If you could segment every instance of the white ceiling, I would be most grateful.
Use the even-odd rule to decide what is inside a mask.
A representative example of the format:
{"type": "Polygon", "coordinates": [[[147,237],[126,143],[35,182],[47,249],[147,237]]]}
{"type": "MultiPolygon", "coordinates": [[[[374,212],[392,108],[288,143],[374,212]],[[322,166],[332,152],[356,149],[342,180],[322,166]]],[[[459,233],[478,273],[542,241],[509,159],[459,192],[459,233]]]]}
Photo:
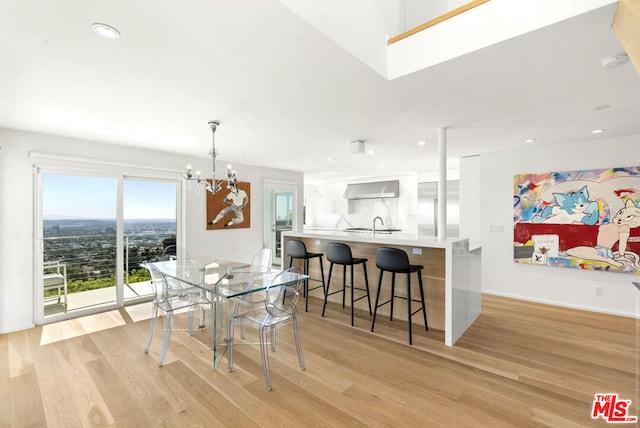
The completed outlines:
{"type": "Polygon", "coordinates": [[[274,0],[248,1],[196,0],[178,2],[171,0],[55,0],[3,0],[0,4],[0,126],[205,157],[212,141],[208,120],[222,121],[215,138],[222,161],[303,171],[309,179],[333,180],[351,176],[378,176],[437,170],[437,128],[446,126],[449,163],[455,169],[459,157],[524,146],[526,138],[536,138],[536,144],[544,145],[640,133],[640,78],[631,64],[603,71],[600,59],[623,51],[611,27],[614,4],[389,82],[274,0]],[[96,21],[115,25],[123,36],[116,41],[98,37],[90,27],[96,21]],[[363,139],[375,155],[350,155],[349,141],[363,139]],[[605,134],[591,135],[594,128],[606,128],[605,134]],[[419,148],[419,139],[428,143],[419,148]]]}

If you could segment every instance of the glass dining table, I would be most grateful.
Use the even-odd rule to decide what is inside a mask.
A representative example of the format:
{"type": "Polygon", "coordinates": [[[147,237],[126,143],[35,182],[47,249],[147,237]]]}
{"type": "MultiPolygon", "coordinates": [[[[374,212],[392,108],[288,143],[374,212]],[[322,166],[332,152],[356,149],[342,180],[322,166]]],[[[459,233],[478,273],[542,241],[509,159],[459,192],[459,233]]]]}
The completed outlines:
{"type": "Polygon", "coordinates": [[[189,286],[197,287],[207,294],[213,302],[213,313],[209,318],[211,334],[211,345],[213,353],[213,368],[216,368],[227,347],[226,340],[222,340],[226,331],[226,318],[224,314],[225,305],[233,298],[263,291],[269,286],[282,286],[291,284],[308,278],[308,276],[291,272],[286,272],[281,276],[279,271],[259,272],[252,271],[250,265],[230,260],[213,257],[201,257],[185,261],[173,260],[150,262],[161,272],[166,276],[182,282],[189,286]],[[277,278],[278,283],[272,283],[277,278]]]}

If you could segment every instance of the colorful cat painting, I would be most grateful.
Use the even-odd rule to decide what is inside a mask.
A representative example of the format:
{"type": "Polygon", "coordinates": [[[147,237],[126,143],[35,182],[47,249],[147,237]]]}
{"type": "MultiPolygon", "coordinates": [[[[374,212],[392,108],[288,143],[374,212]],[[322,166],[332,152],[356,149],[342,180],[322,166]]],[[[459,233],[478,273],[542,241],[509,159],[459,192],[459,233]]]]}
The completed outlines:
{"type": "Polygon", "coordinates": [[[631,229],[640,227],[640,208],[636,206],[632,199],[627,199],[624,207],[617,212],[610,222],[600,225],[598,231],[595,247],[591,247],[581,246],[573,248],[567,250],[567,254],[577,258],[605,262],[613,266],[620,268],[624,266],[625,262],[632,264],[636,269],[640,269],[640,256],[637,254],[628,250],[627,249],[631,229]],[[618,250],[614,252],[613,247],[617,241],[618,245],[618,250]]]}
{"type": "Polygon", "coordinates": [[[531,221],[534,223],[565,224],[576,224],[580,223],[588,225],[595,225],[599,217],[599,207],[597,202],[589,200],[589,196],[587,187],[586,185],[576,192],[560,193],[553,193],[554,198],[557,205],[546,206],[539,215],[534,216],[531,221]]]}

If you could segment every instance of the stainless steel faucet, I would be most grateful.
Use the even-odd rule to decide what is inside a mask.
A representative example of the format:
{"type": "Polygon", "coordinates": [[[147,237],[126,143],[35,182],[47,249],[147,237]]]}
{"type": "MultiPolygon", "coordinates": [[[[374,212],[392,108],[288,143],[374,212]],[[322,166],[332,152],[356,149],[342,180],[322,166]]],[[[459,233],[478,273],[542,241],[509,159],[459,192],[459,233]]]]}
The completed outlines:
{"type": "Polygon", "coordinates": [[[374,234],[376,231],[376,220],[380,220],[381,225],[384,225],[383,219],[380,216],[376,216],[373,220],[373,224],[372,229],[374,234]]]}

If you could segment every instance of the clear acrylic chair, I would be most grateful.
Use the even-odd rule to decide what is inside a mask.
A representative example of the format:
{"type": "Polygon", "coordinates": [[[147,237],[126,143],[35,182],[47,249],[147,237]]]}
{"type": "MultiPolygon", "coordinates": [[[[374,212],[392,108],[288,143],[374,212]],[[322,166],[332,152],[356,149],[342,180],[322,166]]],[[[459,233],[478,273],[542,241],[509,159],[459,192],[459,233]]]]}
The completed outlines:
{"type": "MultiPolygon", "coordinates": [[[[272,254],[271,250],[267,248],[263,248],[252,257],[251,264],[238,267],[231,269],[229,273],[233,275],[233,271],[246,271],[248,268],[253,274],[266,273],[271,270],[272,260],[272,254]]],[[[233,306],[231,315],[235,317],[242,312],[262,305],[264,300],[264,293],[252,293],[239,297],[232,298],[233,306]]],[[[244,329],[241,323],[241,337],[244,338],[244,329]]]]}
{"type": "Polygon", "coordinates": [[[234,336],[234,326],[237,321],[241,321],[258,328],[259,334],[261,354],[266,386],[268,390],[272,389],[269,365],[268,346],[270,341],[272,351],[276,350],[276,331],[278,327],[291,323],[293,327],[294,336],[300,368],[305,369],[299,329],[297,305],[299,297],[299,290],[304,281],[300,280],[288,285],[278,286],[281,276],[286,275],[290,272],[299,274],[299,269],[292,268],[280,273],[267,287],[264,293],[265,297],[262,305],[241,313],[236,316],[230,315],[227,322],[228,334],[228,365],[229,371],[233,371],[234,336]]]}
{"type": "Polygon", "coordinates": [[[271,250],[267,248],[263,248],[257,253],[253,256],[250,268],[252,272],[260,272],[265,273],[271,271],[272,259],[272,254],[271,250]]]}
{"type": "Polygon", "coordinates": [[[162,255],[158,256],[156,260],[161,261],[172,260],[176,260],[181,263],[185,263],[191,260],[189,253],[184,247],[173,245],[169,245],[163,249],[162,255]]]}
{"type": "Polygon", "coordinates": [[[188,310],[189,334],[193,335],[193,327],[194,309],[206,306],[213,313],[213,302],[207,298],[203,292],[195,287],[189,287],[177,280],[167,277],[151,263],[147,263],[146,266],[150,273],[151,277],[152,290],[154,295],[152,316],[144,352],[148,353],[154,333],[157,318],[162,315],[166,315],[166,320],[164,324],[164,333],[162,346],[158,360],[158,365],[162,366],[165,358],[171,334],[173,323],[173,316],[176,311],[188,310]]]}

